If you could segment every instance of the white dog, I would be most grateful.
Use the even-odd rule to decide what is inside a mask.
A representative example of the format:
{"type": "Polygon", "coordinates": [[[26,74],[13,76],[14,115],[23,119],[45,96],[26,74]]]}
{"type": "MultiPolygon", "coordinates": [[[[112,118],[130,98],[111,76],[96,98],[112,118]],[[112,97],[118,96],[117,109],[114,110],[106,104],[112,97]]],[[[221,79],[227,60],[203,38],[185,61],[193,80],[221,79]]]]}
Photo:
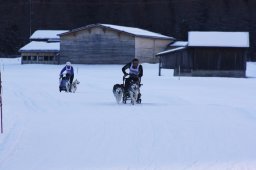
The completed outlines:
{"type": "Polygon", "coordinates": [[[118,84],[115,84],[113,87],[113,93],[117,103],[119,104],[121,102],[123,95],[124,90],[122,85],[118,84]]]}
{"type": "Polygon", "coordinates": [[[77,86],[80,82],[76,79],[75,79],[72,84],[71,87],[71,92],[74,93],[76,92],[77,88],[77,86]]]}

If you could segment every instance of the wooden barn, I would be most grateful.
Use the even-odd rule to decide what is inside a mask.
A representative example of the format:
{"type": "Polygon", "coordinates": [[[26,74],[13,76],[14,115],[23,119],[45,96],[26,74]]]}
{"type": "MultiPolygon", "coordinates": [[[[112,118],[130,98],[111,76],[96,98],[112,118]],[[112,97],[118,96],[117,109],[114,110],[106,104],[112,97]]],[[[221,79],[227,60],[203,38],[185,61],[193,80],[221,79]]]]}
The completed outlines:
{"type": "Polygon", "coordinates": [[[101,24],[94,24],[72,30],[66,33],[60,34],[61,43],[60,44],[60,64],[64,63],[67,61],[71,61],[72,63],[87,64],[123,64],[128,62],[134,58],[138,58],[142,62],[154,63],[159,61],[155,56],[159,52],[164,50],[167,45],[174,40],[174,38],[166,36],[160,34],[137,28],[120,26],[115,25],[101,24]]]}
{"type": "Polygon", "coordinates": [[[21,61],[22,64],[58,64],[59,62],[60,43],[60,39],[58,35],[62,33],[67,32],[67,30],[37,30],[31,35],[30,40],[31,42],[26,45],[19,50],[20,51],[22,60],[21,61]]]}
{"type": "Polygon", "coordinates": [[[171,69],[175,69],[174,73],[175,75],[200,76],[232,77],[246,77],[246,66],[247,50],[249,46],[249,32],[197,32],[193,31],[189,32],[188,39],[188,47],[179,50],[165,51],[157,54],[160,58],[159,69],[160,71],[162,65],[164,66],[169,65],[171,69]],[[164,60],[163,58],[168,58],[164,60]]]}
{"type": "Polygon", "coordinates": [[[174,75],[178,75],[178,74],[182,73],[183,76],[192,74],[191,73],[191,60],[189,56],[188,55],[187,49],[188,45],[188,42],[184,41],[177,41],[173,43],[169,44],[165,51],[158,53],[157,56],[159,56],[159,76],[161,76],[161,69],[174,69],[174,75]]]}

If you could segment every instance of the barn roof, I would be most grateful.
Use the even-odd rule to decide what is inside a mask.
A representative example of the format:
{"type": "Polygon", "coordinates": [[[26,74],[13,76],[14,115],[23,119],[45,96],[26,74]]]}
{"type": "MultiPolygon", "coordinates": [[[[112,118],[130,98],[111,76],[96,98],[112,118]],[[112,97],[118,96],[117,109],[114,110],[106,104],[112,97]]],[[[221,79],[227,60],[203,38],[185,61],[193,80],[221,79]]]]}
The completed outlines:
{"type": "Polygon", "coordinates": [[[122,26],[106,24],[94,24],[90,25],[83,27],[71,30],[72,31],[65,33],[59,35],[65,35],[70,33],[77,32],[83,30],[89,29],[95,27],[102,27],[107,29],[111,29],[116,31],[123,32],[136,36],[143,37],[153,38],[164,39],[175,39],[172,37],[167,36],[157,33],[142,29],[131,27],[122,26]]]}
{"type": "Polygon", "coordinates": [[[165,54],[172,53],[176,51],[178,51],[186,49],[186,47],[177,47],[177,48],[166,50],[157,54],[156,55],[156,56],[160,56],[165,54]]]}
{"type": "Polygon", "coordinates": [[[188,46],[193,47],[199,46],[202,47],[249,47],[249,33],[247,32],[204,32],[190,31],[188,35],[188,46]]]}
{"type": "Polygon", "coordinates": [[[184,47],[188,46],[188,41],[175,41],[175,42],[170,44],[169,46],[174,47],[184,47]]]}
{"type": "Polygon", "coordinates": [[[29,43],[20,49],[19,52],[59,52],[60,48],[60,43],[58,42],[54,42],[50,43],[46,42],[41,42],[33,41],[29,43]]]}
{"type": "Polygon", "coordinates": [[[55,41],[59,40],[59,34],[61,34],[68,31],[69,30],[39,30],[35,31],[30,37],[30,40],[44,40],[55,41]]]}

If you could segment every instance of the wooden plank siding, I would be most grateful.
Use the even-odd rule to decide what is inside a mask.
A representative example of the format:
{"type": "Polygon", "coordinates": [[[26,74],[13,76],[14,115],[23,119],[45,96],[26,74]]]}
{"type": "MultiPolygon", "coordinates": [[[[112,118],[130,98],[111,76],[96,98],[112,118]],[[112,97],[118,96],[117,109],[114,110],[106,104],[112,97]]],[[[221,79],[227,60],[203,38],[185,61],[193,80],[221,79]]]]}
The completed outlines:
{"type": "Polygon", "coordinates": [[[238,49],[232,48],[234,49],[228,48],[223,49],[217,48],[198,48],[193,50],[194,64],[194,69],[216,70],[245,70],[244,59],[246,57],[243,49],[238,49]]]}
{"type": "Polygon", "coordinates": [[[193,59],[193,76],[206,76],[235,77],[245,77],[246,65],[246,50],[243,48],[212,48],[214,47],[208,48],[202,48],[199,47],[195,48],[190,48],[190,52],[191,56],[193,59]]]}
{"type": "Polygon", "coordinates": [[[65,63],[67,60],[73,63],[86,64],[122,64],[126,63],[132,59],[135,55],[135,37],[127,34],[118,32],[111,30],[95,27],[88,30],[82,30],[74,33],[61,36],[60,51],[60,63],[65,63]]]}
{"type": "Polygon", "coordinates": [[[246,77],[246,59],[247,57],[246,48],[230,48],[224,47],[226,48],[220,47],[189,47],[184,50],[173,51],[173,52],[161,54],[159,64],[159,75],[161,75],[161,68],[170,69],[174,69],[174,76],[191,76],[214,77],[246,77]]]}
{"type": "Polygon", "coordinates": [[[164,54],[162,55],[158,55],[160,56],[159,63],[159,76],[161,76],[161,69],[174,69],[174,76],[191,76],[192,61],[190,55],[189,57],[187,49],[181,49],[183,50],[172,51],[174,52],[164,54]]]}
{"type": "Polygon", "coordinates": [[[157,55],[156,54],[164,50],[166,47],[171,41],[169,40],[160,39],[146,38],[140,37],[136,37],[135,40],[135,57],[141,60],[140,61],[140,62],[157,63],[159,62],[159,58],[155,56],[157,55]]]}

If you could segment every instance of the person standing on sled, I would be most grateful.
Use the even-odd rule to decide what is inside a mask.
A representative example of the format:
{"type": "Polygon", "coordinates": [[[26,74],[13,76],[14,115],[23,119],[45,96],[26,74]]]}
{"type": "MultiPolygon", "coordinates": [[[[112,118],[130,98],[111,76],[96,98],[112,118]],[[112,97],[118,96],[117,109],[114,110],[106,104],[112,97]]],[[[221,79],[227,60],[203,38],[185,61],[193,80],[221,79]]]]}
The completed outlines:
{"type": "Polygon", "coordinates": [[[66,62],[66,66],[62,69],[60,73],[60,77],[64,77],[63,76],[64,71],[66,73],[66,77],[68,77],[70,81],[70,87],[69,91],[71,92],[71,85],[73,81],[74,77],[74,70],[71,64],[71,62],[66,62]]]}
{"type": "MultiPolygon", "coordinates": [[[[139,84],[140,84],[141,78],[143,75],[143,69],[142,65],[139,64],[139,60],[136,58],[134,59],[129,63],[124,66],[123,65],[122,71],[124,74],[124,76],[125,78],[128,74],[129,76],[130,77],[126,78],[125,83],[124,89],[125,93],[127,92],[128,88],[130,85],[131,80],[132,80],[138,83],[139,84]],[[126,72],[127,69],[129,69],[129,73],[126,72]]],[[[140,98],[141,94],[140,93],[138,98],[140,98]]]]}

